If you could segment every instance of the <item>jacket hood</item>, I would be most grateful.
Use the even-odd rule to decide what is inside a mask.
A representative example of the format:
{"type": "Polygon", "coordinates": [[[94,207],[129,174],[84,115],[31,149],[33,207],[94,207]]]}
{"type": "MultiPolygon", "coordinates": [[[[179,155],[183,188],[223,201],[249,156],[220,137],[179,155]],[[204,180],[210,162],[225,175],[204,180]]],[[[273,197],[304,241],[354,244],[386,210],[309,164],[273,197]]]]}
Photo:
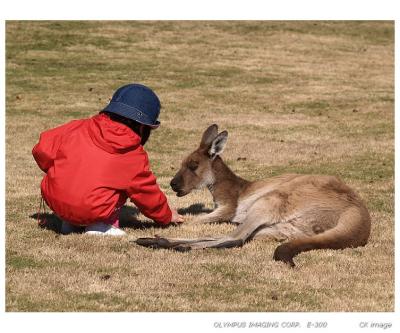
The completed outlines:
{"type": "Polygon", "coordinates": [[[104,114],[99,114],[89,119],[89,124],[88,128],[90,137],[95,145],[110,153],[124,153],[136,149],[140,145],[141,139],[134,131],[125,125],[114,121],[104,114]]]}

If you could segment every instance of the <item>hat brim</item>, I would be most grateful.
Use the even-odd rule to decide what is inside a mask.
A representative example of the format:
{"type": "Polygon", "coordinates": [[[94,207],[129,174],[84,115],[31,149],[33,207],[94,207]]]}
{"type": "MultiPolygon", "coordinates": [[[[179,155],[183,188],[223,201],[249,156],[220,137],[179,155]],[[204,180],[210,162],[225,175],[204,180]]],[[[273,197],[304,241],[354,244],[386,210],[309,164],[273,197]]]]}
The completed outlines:
{"type": "Polygon", "coordinates": [[[122,103],[116,102],[110,102],[102,111],[114,113],[124,117],[135,121],[141,124],[151,127],[152,129],[156,129],[160,126],[160,122],[157,120],[152,123],[148,116],[143,112],[135,108],[122,103]]]}

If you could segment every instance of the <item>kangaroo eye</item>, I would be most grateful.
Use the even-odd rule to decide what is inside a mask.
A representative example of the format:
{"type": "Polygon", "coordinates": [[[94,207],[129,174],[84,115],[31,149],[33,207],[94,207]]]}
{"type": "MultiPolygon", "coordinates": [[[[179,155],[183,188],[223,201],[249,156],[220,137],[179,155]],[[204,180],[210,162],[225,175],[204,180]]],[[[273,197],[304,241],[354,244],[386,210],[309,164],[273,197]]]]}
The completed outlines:
{"type": "Polygon", "coordinates": [[[195,171],[198,167],[199,163],[196,161],[190,161],[187,166],[191,171],[195,171]]]}

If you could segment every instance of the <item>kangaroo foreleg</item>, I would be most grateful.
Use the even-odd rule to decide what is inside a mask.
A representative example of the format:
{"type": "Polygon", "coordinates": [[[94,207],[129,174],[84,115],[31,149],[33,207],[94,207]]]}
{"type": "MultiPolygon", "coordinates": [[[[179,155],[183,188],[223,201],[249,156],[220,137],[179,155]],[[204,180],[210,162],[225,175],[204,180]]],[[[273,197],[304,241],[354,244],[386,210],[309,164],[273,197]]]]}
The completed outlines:
{"type": "Polygon", "coordinates": [[[234,214],[234,209],[228,208],[230,207],[221,206],[216,209],[212,212],[208,214],[203,215],[196,217],[193,221],[193,223],[200,223],[204,224],[209,223],[222,223],[231,221],[232,218],[234,214]]]}

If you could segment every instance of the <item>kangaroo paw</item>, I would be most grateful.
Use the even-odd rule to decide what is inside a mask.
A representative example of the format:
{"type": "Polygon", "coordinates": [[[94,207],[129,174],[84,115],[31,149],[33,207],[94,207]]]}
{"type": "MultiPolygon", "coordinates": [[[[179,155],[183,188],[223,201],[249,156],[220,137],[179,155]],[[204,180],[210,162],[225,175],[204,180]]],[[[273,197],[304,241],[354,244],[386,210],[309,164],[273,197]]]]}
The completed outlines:
{"type": "Polygon", "coordinates": [[[291,267],[295,267],[295,262],[294,264],[293,258],[296,254],[291,248],[288,244],[281,244],[276,248],[274,253],[273,258],[276,261],[281,261],[291,266],[291,267]]]}
{"type": "Polygon", "coordinates": [[[186,252],[191,251],[191,249],[190,245],[176,245],[178,246],[174,246],[172,249],[178,252],[186,252]]]}
{"type": "Polygon", "coordinates": [[[136,239],[135,243],[141,246],[153,248],[170,248],[174,245],[167,240],[168,239],[157,237],[153,238],[140,238],[136,239]]]}

